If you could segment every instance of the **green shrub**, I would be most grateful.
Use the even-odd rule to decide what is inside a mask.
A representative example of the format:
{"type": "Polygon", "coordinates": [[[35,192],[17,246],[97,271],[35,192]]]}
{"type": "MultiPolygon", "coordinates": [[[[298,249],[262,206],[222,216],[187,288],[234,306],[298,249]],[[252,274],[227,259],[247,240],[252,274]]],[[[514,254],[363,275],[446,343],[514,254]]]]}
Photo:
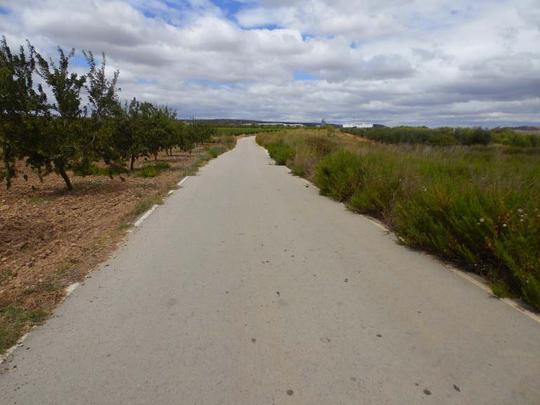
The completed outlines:
{"type": "Polygon", "coordinates": [[[405,240],[407,244],[433,252],[447,259],[461,262],[466,268],[486,276],[491,280],[503,280],[512,292],[523,297],[535,307],[540,308],[540,258],[538,253],[540,246],[540,220],[530,215],[523,215],[528,212],[535,213],[534,209],[524,210],[515,206],[522,198],[517,194],[492,186],[488,189],[483,189],[473,184],[453,182],[451,178],[435,180],[424,189],[413,193],[409,193],[396,204],[393,214],[393,223],[396,230],[405,240]]]}
{"type": "Polygon", "coordinates": [[[362,157],[355,153],[345,150],[339,150],[328,155],[322,159],[316,167],[315,178],[315,184],[319,187],[321,194],[329,196],[339,201],[344,201],[350,198],[357,188],[361,186],[365,176],[365,170],[362,161],[362,157]]]}
{"type": "Polygon", "coordinates": [[[150,178],[157,176],[160,172],[160,170],[153,166],[145,166],[139,170],[137,174],[139,177],[150,178]]]}
{"type": "Polygon", "coordinates": [[[137,171],[137,176],[141,177],[148,178],[154,177],[160,174],[161,172],[170,168],[170,164],[169,164],[165,162],[157,162],[157,163],[149,165],[147,165],[143,167],[137,171]]]}
{"type": "Polygon", "coordinates": [[[314,137],[309,137],[305,139],[305,143],[314,153],[320,157],[324,156],[336,150],[340,146],[335,139],[327,136],[312,136],[314,137]]]}
{"type": "Polygon", "coordinates": [[[364,157],[365,168],[366,174],[362,185],[356,189],[348,203],[348,207],[353,211],[384,219],[388,218],[388,216],[400,191],[401,181],[401,176],[398,167],[398,163],[394,160],[386,159],[382,154],[369,154],[364,157]]]}
{"type": "Polygon", "coordinates": [[[216,135],[218,136],[213,136],[211,140],[211,143],[217,143],[225,146],[226,150],[231,149],[236,145],[236,141],[237,139],[235,136],[231,135],[216,135]]]}
{"type": "Polygon", "coordinates": [[[171,165],[169,163],[165,162],[157,162],[152,165],[152,166],[158,169],[158,170],[163,171],[169,169],[170,169],[171,165]]]}
{"type": "Polygon", "coordinates": [[[294,158],[295,150],[290,145],[286,143],[282,140],[278,141],[279,142],[272,143],[267,146],[269,154],[275,161],[277,165],[285,165],[289,159],[294,158]]]}
{"type": "Polygon", "coordinates": [[[290,167],[293,174],[313,179],[316,166],[320,159],[338,148],[338,143],[333,139],[325,135],[319,136],[308,137],[303,140],[294,142],[295,152],[294,157],[288,161],[288,166],[290,167]]]}
{"type": "Polygon", "coordinates": [[[210,147],[207,152],[211,156],[209,157],[215,158],[217,157],[226,151],[226,148],[223,146],[212,146],[214,147],[210,147]]]}

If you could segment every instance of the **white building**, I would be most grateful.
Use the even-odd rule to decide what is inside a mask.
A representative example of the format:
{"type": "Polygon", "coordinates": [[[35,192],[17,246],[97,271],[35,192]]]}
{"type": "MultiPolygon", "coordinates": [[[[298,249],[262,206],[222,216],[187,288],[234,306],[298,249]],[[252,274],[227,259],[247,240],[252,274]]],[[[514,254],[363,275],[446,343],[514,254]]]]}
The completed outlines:
{"type": "Polygon", "coordinates": [[[348,123],[343,125],[343,128],[372,128],[373,126],[374,125],[370,123],[366,123],[362,122],[363,123],[348,123]]]}

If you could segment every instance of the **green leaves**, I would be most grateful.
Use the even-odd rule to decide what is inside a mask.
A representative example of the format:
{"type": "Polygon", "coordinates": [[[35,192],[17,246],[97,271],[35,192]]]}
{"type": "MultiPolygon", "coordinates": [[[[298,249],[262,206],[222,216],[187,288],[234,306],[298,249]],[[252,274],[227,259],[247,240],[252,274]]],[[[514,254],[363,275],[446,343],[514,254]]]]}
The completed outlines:
{"type": "Polygon", "coordinates": [[[89,68],[88,73],[80,75],[72,70],[71,61],[75,54],[74,48],[67,52],[58,47],[58,59],[45,59],[28,43],[26,49],[21,47],[18,53],[13,53],[4,37],[0,43],[0,146],[4,168],[0,173],[0,178],[5,180],[8,188],[15,174],[15,162],[21,158],[41,175],[55,172],[63,178],[69,191],[73,188],[67,171],[74,168],[76,173],[86,174],[91,173],[95,162],[102,161],[107,165],[109,176],[120,172],[129,163],[131,170],[139,157],[157,156],[160,151],[170,151],[177,146],[183,150],[191,150],[195,144],[208,141],[215,132],[214,128],[193,121],[187,125],[176,121],[176,113],[165,106],[159,106],[134,99],[122,108],[118,95],[118,70],[109,77],[106,72],[106,58],[104,54],[99,64],[91,51],[83,52],[89,68]],[[37,73],[43,82],[36,86],[32,80],[37,73]],[[52,94],[52,100],[47,100],[46,94],[52,94]],[[41,86],[46,86],[47,92],[41,86]]]}
{"type": "Polygon", "coordinates": [[[365,173],[362,157],[355,153],[345,150],[339,150],[322,158],[316,168],[315,177],[315,184],[320,188],[321,194],[330,196],[339,201],[347,201],[362,184],[365,173]]]}
{"type": "Polygon", "coordinates": [[[28,42],[26,50],[22,45],[18,54],[13,53],[7,43],[6,38],[2,37],[0,44],[0,145],[4,167],[3,174],[7,187],[11,186],[11,179],[16,176],[15,163],[16,159],[22,156],[27,132],[31,128],[28,124],[30,118],[44,110],[43,106],[45,97],[41,87],[34,89],[33,74],[35,67],[35,50],[28,42]]]}
{"type": "Polygon", "coordinates": [[[281,140],[276,142],[272,143],[267,146],[269,154],[270,154],[271,158],[275,160],[277,165],[285,165],[289,159],[294,158],[295,150],[285,142],[281,140]]]}

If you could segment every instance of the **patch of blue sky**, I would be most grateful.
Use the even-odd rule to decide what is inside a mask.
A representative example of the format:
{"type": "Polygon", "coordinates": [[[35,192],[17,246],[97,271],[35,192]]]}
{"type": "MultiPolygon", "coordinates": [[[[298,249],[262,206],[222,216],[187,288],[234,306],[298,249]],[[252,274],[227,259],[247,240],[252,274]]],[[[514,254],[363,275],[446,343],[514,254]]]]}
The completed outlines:
{"type": "Polygon", "coordinates": [[[177,17],[195,11],[202,11],[213,6],[218,7],[223,13],[227,17],[232,20],[234,15],[242,8],[245,3],[241,1],[233,0],[212,0],[211,2],[212,6],[207,3],[196,2],[187,0],[161,0],[160,3],[165,7],[147,7],[144,2],[138,1],[132,4],[136,7],[148,18],[157,18],[162,19],[168,22],[174,21],[177,17]]]}
{"type": "Polygon", "coordinates": [[[158,14],[153,10],[147,9],[143,9],[139,11],[141,11],[145,17],[150,18],[154,18],[158,17],[158,14]]]}
{"type": "Polygon", "coordinates": [[[269,30],[269,31],[282,28],[282,26],[275,24],[261,24],[263,25],[258,25],[250,26],[249,29],[260,30],[269,30]]]}
{"type": "MultiPolygon", "coordinates": [[[[86,59],[82,53],[83,52],[76,50],[75,55],[71,58],[70,62],[75,66],[82,66],[87,67],[88,65],[86,59]]],[[[96,58],[96,62],[100,63],[100,59],[98,62],[98,59],[95,54],[94,57],[96,58]]]]}
{"type": "Polygon", "coordinates": [[[238,12],[242,8],[245,3],[241,2],[242,1],[230,0],[213,0],[212,2],[223,11],[224,14],[228,16],[232,16],[238,12]]]}
{"type": "Polygon", "coordinates": [[[293,79],[296,81],[313,81],[320,80],[320,78],[316,75],[305,71],[299,70],[295,70],[293,73],[293,79]]]}
{"type": "Polygon", "coordinates": [[[151,4],[147,5],[142,1],[135,1],[131,3],[133,7],[140,11],[146,18],[153,19],[160,19],[170,24],[175,24],[183,14],[192,11],[195,7],[192,6],[189,1],[183,0],[179,0],[175,1],[171,0],[161,0],[159,6],[153,5],[151,4]]]}
{"type": "Polygon", "coordinates": [[[0,15],[6,15],[10,14],[10,10],[6,7],[0,5],[0,15]]]}
{"type": "Polygon", "coordinates": [[[180,10],[180,11],[190,7],[190,3],[189,1],[181,0],[162,0],[163,3],[168,7],[176,10],[180,10]]]}
{"type": "Polygon", "coordinates": [[[336,36],[337,35],[331,34],[322,34],[316,35],[308,33],[301,33],[303,41],[308,42],[317,39],[331,40],[335,38],[336,36]]]}

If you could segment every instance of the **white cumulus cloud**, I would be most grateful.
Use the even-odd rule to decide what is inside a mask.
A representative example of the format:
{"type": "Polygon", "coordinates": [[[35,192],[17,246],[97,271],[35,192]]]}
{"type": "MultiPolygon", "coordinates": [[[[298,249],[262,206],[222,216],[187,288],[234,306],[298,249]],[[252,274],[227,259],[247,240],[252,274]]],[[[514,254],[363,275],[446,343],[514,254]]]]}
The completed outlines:
{"type": "Polygon", "coordinates": [[[106,52],[111,69],[120,69],[120,84],[123,98],[138,97],[176,108],[181,116],[217,117],[317,121],[323,118],[337,122],[370,121],[388,124],[467,125],[497,125],[538,123],[540,97],[540,3],[534,0],[306,0],[253,0],[213,2],[209,0],[0,0],[0,31],[14,47],[29,39],[41,53],[54,57],[56,46],[106,52]]]}

